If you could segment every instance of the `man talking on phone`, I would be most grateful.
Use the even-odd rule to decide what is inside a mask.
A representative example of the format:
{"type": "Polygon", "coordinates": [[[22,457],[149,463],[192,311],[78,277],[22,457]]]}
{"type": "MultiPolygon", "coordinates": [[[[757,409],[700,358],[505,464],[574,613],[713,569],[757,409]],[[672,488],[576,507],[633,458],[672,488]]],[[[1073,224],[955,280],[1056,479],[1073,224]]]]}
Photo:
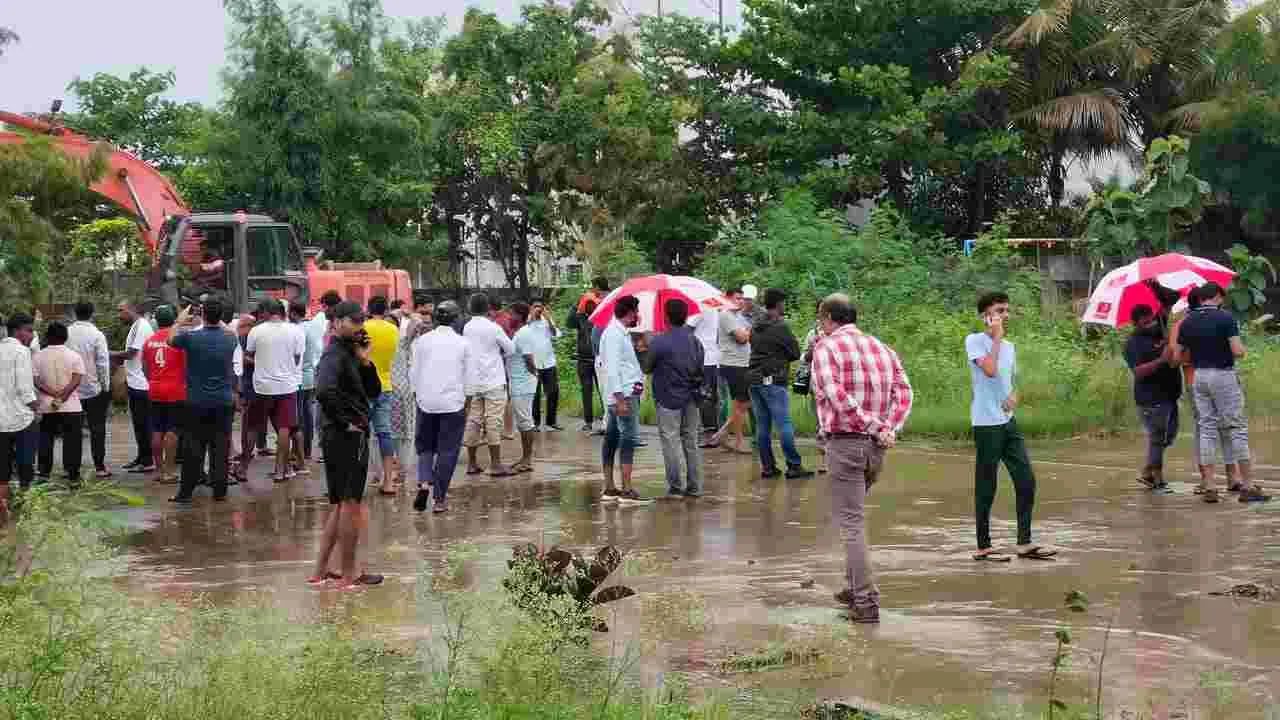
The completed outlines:
{"type": "Polygon", "coordinates": [[[968,335],[964,343],[969,363],[973,393],[971,415],[976,451],[975,485],[976,497],[977,552],[973,558],[980,561],[1007,562],[1011,557],[993,549],[990,534],[990,514],[996,493],[999,465],[1003,462],[1014,484],[1017,522],[1017,554],[1020,559],[1051,560],[1056,553],[1031,544],[1031,525],[1036,485],[1024,438],[1013,418],[1019,399],[1014,387],[1016,360],[1014,345],[1005,339],[1010,305],[1008,294],[993,291],[980,297],[977,305],[978,313],[987,327],[985,331],[968,335]]]}

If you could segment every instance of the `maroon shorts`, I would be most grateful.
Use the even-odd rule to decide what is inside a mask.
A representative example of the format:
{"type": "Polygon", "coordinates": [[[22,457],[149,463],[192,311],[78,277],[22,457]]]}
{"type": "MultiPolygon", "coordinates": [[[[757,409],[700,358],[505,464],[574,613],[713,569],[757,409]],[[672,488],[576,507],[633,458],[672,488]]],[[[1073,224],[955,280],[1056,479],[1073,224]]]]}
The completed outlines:
{"type": "Polygon", "coordinates": [[[298,426],[297,392],[284,395],[257,395],[250,400],[245,422],[252,431],[265,431],[268,419],[277,431],[293,429],[298,426]]]}

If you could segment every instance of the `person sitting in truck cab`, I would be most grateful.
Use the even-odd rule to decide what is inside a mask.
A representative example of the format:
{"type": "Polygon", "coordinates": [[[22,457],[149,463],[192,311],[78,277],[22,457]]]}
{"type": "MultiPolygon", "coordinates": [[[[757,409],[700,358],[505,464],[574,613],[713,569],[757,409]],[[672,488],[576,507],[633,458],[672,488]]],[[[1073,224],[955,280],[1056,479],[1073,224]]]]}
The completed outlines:
{"type": "Polygon", "coordinates": [[[215,247],[205,247],[203,260],[198,266],[193,278],[194,283],[199,287],[211,290],[226,290],[226,264],[219,249],[215,247]]]}

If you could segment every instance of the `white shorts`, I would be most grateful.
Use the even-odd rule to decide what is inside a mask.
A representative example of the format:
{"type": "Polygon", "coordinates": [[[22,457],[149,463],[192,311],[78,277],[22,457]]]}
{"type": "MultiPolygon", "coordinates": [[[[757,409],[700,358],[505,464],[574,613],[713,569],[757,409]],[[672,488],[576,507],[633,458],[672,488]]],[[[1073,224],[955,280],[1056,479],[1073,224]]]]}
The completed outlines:
{"type": "Polygon", "coordinates": [[[535,426],[533,416],[533,402],[536,395],[533,394],[512,395],[511,402],[513,417],[517,430],[521,432],[530,432],[534,430],[535,426]]]}

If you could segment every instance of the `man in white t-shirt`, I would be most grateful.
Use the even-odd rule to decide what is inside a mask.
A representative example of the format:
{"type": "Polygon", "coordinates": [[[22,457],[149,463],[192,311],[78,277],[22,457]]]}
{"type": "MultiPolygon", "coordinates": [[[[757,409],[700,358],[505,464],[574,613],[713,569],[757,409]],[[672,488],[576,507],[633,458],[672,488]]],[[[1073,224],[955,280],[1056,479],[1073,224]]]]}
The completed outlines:
{"type": "Polygon", "coordinates": [[[263,303],[268,319],[254,327],[248,335],[244,352],[244,361],[253,365],[253,383],[255,396],[246,415],[251,437],[256,439],[256,433],[266,433],[268,419],[276,429],[278,442],[275,470],[270,477],[274,482],[282,482],[296,475],[290,465],[290,447],[292,430],[298,425],[298,410],[297,395],[301,387],[302,375],[301,365],[306,343],[305,336],[299,326],[286,322],[284,304],[278,300],[270,300],[263,303]]]}
{"type": "Polygon", "coordinates": [[[124,363],[130,411],[137,450],[135,459],[122,467],[127,471],[142,473],[155,472],[151,438],[149,383],[143,370],[141,352],[146,342],[154,332],[152,325],[142,314],[138,305],[130,301],[123,301],[118,308],[120,322],[130,325],[124,350],[111,352],[111,360],[124,363]]]}
{"type": "MultiPolygon", "coordinates": [[[[720,428],[722,416],[722,396],[718,370],[720,361],[720,353],[718,337],[719,325],[719,310],[703,308],[700,313],[689,318],[688,323],[693,327],[695,336],[703,348],[704,358],[703,377],[710,390],[707,398],[700,407],[701,421],[704,433],[709,437],[720,428]]],[[[727,395],[724,395],[723,416],[727,416],[727,395]]]]}
{"type": "Polygon", "coordinates": [[[468,343],[468,360],[465,389],[469,402],[463,442],[468,454],[467,474],[477,474],[483,471],[478,462],[478,451],[481,444],[489,446],[490,462],[489,474],[494,477],[510,476],[513,472],[501,464],[501,435],[504,415],[507,403],[507,386],[506,361],[514,352],[514,344],[502,328],[487,316],[490,310],[490,299],[480,292],[471,297],[468,306],[472,316],[465,326],[462,334],[468,343]]]}

